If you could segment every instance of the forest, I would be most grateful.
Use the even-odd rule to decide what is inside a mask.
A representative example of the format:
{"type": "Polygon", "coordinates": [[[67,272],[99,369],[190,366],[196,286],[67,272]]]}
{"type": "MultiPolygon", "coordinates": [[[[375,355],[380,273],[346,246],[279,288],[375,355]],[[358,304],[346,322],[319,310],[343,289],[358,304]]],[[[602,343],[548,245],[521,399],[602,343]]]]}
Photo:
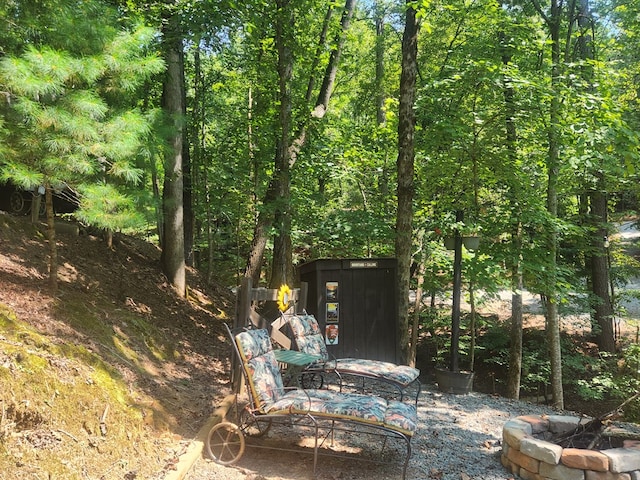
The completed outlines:
{"type": "MultiPolygon", "coordinates": [[[[74,217],[91,228],[140,235],[161,245],[163,273],[179,295],[187,295],[185,268],[193,267],[227,285],[238,285],[243,277],[273,288],[296,283],[296,266],[315,258],[397,257],[399,332],[405,361],[414,364],[419,330],[431,328],[444,317],[422,300],[450,294],[455,259],[444,243],[454,237],[462,259],[461,278],[472,305],[502,289],[512,292],[510,321],[498,326],[505,341],[501,361],[507,371],[506,395],[517,399],[529,374],[549,385],[554,407],[563,408],[567,358],[577,358],[569,374],[592,372],[582,394],[591,399],[629,396],[637,390],[638,344],[625,345],[614,329],[616,318],[632,322],[621,307],[622,290],[639,266],[611,237],[617,220],[635,217],[638,207],[638,44],[640,4],[610,0],[342,0],[164,0],[6,0],[0,7],[0,181],[41,192],[48,225],[50,289],[57,289],[54,194],[70,189],[79,204],[74,217]],[[563,315],[575,304],[590,315],[590,337],[599,350],[593,362],[571,356],[560,328],[563,315]],[[540,295],[545,309],[545,337],[533,360],[523,341],[522,291],[540,295]],[[462,248],[462,238],[481,237],[478,249],[462,248]],[[418,300],[410,305],[410,290],[418,300]]],[[[473,332],[493,327],[473,324],[473,332]]]]}

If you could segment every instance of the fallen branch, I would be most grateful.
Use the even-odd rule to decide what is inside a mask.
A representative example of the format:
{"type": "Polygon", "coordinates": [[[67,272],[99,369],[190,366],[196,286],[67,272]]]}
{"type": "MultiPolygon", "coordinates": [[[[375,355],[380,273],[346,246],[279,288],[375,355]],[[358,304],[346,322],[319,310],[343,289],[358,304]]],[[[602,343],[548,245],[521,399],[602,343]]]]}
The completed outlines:
{"type": "Polygon", "coordinates": [[[621,412],[625,406],[635,400],[639,397],[640,397],[640,391],[637,391],[633,396],[626,400],[613,411],[608,414],[607,415],[611,414],[615,412],[621,412]]]}
{"type": "MultiPolygon", "coordinates": [[[[608,435],[603,434],[609,426],[609,424],[622,416],[624,407],[633,401],[640,397],[640,390],[633,395],[611,411],[599,416],[584,424],[580,424],[573,430],[561,433],[553,437],[551,441],[563,447],[571,447],[591,449],[597,449],[603,436],[609,438],[633,438],[631,437],[622,437],[622,432],[620,429],[610,430],[608,435]],[[585,446],[581,446],[577,444],[577,440],[581,440],[585,446]]],[[[633,435],[630,431],[626,433],[633,435]]]]}
{"type": "Polygon", "coordinates": [[[63,430],[60,429],[56,430],[56,431],[69,437],[75,441],[77,443],[79,443],[79,440],[71,434],[63,430]]]}
{"type": "Polygon", "coordinates": [[[602,436],[608,438],[616,438],[628,440],[640,440],[640,432],[636,432],[627,430],[626,429],[612,426],[608,426],[602,431],[602,436]]]}
{"type": "Polygon", "coordinates": [[[104,410],[100,420],[100,429],[102,436],[106,436],[107,432],[106,421],[107,414],[109,409],[109,405],[107,403],[104,410]]]}

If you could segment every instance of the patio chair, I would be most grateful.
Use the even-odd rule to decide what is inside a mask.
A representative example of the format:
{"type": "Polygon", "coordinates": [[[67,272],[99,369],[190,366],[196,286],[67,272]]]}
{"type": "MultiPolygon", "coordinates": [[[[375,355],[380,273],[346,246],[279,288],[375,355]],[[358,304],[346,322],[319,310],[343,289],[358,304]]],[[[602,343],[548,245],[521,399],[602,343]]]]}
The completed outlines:
{"type": "Polygon", "coordinates": [[[402,469],[402,479],[406,478],[407,467],[411,453],[411,440],[417,428],[417,411],[415,405],[368,395],[321,390],[286,389],[283,384],[268,331],[264,329],[238,329],[232,330],[228,328],[235,354],[239,360],[246,385],[249,403],[239,416],[240,426],[224,421],[213,427],[209,434],[206,445],[206,451],[214,460],[224,464],[230,464],[238,460],[244,451],[244,434],[252,429],[258,435],[263,435],[273,423],[293,427],[309,427],[315,439],[313,453],[315,474],[319,450],[323,443],[336,432],[342,431],[375,434],[387,438],[399,439],[406,444],[406,453],[402,469]]]}
{"type": "Polygon", "coordinates": [[[410,390],[414,392],[416,405],[421,389],[421,384],[419,380],[420,371],[412,367],[383,361],[353,358],[344,358],[332,359],[327,350],[324,337],[314,316],[302,312],[302,314],[283,314],[284,323],[289,325],[293,341],[291,347],[308,354],[320,356],[321,360],[307,366],[302,373],[301,383],[305,388],[310,387],[321,388],[331,373],[336,377],[342,391],[344,383],[344,377],[349,376],[372,380],[391,387],[402,401],[410,390]]]}

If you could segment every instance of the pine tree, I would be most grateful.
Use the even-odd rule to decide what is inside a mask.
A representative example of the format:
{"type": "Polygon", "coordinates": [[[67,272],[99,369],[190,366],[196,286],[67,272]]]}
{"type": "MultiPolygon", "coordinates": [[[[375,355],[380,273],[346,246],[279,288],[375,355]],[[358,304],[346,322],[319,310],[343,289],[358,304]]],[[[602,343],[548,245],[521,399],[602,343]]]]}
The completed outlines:
{"type": "Polygon", "coordinates": [[[86,195],[81,198],[79,216],[89,223],[104,228],[120,227],[131,220],[132,212],[127,201],[115,194],[113,187],[106,184],[107,178],[117,178],[119,182],[136,182],[142,174],[130,162],[150,129],[149,121],[137,110],[112,107],[114,97],[137,88],[145,79],[163,69],[162,62],[154,56],[145,54],[143,48],[151,39],[152,30],[141,28],[133,32],[118,34],[99,51],[91,55],[76,56],[69,52],[45,46],[38,48],[30,44],[22,55],[5,57],[0,62],[0,88],[7,93],[4,112],[5,140],[8,150],[0,159],[0,180],[9,180],[29,190],[43,185],[46,193],[48,222],[50,285],[54,291],[57,287],[57,261],[51,192],[55,189],[70,188],[86,195]]]}

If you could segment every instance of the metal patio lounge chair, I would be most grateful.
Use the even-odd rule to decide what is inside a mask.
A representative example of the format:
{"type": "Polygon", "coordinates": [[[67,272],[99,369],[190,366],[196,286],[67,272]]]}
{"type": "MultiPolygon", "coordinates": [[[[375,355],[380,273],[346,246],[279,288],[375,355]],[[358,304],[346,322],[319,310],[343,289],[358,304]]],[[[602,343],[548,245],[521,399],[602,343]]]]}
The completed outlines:
{"type": "MultiPolygon", "coordinates": [[[[393,392],[402,400],[406,397],[409,391],[415,394],[414,400],[416,404],[421,390],[421,384],[419,378],[420,371],[412,367],[383,361],[353,358],[345,358],[331,359],[327,349],[324,337],[314,316],[304,313],[299,314],[283,314],[283,319],[281,323],[289,325],[293,341],[291,347],[307,354],[318,355],[322,359],[307,366],[302,373],[301,384],[306,388],[322,388],[327,378],[334,374],[341,389],[345,384],[345,376],[372,380],[391,387],[393,392]]],[[[358,388],[363,391],[363,381],[358,388]]],[[[380,394],[381,390],[375,390],[380,394]]]]}
{"type": "Polygon", "coordinates": [[[402,479],[406,478],[407,467],[411,453],[411,440],[417,428],[417,407],[410,403],[388,400],[378,396],[322,390],[286,389],[283,383],[269,333],[264,329],[250,329],[244,328],[231,330],[227,326],[235,354],[239,360],[249,399],[248,405],[244,409],[239,408],[236,394],[236,408],[239,424],[224,421],[214,426],[209,433],[206,444],[206,453],[218,463],[227,464],[235,463],[242,456],[245,446],[244,435],[263,436],[273,424],[309,431],[315,440],[313,449],[315,474],[318,457],[323,443],[337,432],[373,433],[384,438],[383,449],[388,438],[398,439],[407,446],[402,468],[402,479]]]}

